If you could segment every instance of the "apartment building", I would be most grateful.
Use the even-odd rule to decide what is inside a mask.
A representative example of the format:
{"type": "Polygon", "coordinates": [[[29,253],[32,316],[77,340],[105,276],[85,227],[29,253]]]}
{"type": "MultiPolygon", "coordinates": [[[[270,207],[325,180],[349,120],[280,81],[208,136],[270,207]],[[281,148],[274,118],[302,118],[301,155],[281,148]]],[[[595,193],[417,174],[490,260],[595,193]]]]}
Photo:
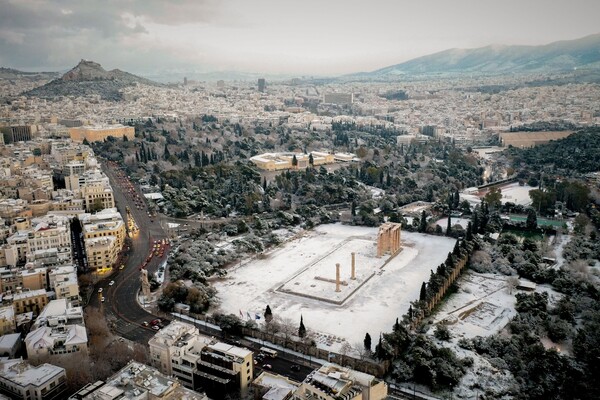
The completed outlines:
{"type": "Polygon", "coordinates": [[[156,369],[146,365],[131,360],[125,367],[116,373],[105,382],[99,381],[89,384],[71,396],[68,400],[93,400],[132,399],[139,400],[143,399],[162,400],[209,400],[205,395],[183,387],[176,379],[162,373],[156,369]]]}
{"type": "Polygon", "coordinates": [[[250,350],[220,342],[199,334],[198,329],[189,324],[175,321],[156,334],[149,342],[151,363],[165,374],[177,377],[184,386],[199,390],[204,390],[212,398],[222,398],[228,393],[239,393],[242,397],[247,393],[253,377],[253,354],[250,350]]]}
{"type": "Polygon", "coordinates": [[[83,312],[81,307],[74,307],[64,299],[52,301],[46,306],[37,319],[25,339],[25,343],[29,360],[38,360],[43,357],[64,354],[71,354],[75,353],[85,355],[88,353],[88,339],[86,330],[84,325],[83,312]]]}
{"type": "Polygon", "coordinates": [[[116,262],[120,248],[117,244],[117,239],[113,236],[106,237],[86,239],[85,244],[88,266],[91,269],[100,271],[112,268],[116,262]]]}
{"type": "Polygon", "coordinates": [[[35,400],[55,400],[64,399],[66,394],[66,373],[64,369],[47,363],[34,367],[27,362],[20,359],[0,359],[0,393],[7,395],[12,399],[35,400]]]}
{"type": "Polygon", "coordinates": [[[110,185],[98,184],[90,184],[84,186],[80,189],[84,207],[87,212],[96,212],[105,209],[115,208],[115,205],[113,191],[110,185]]]}
{"type": "Polygon", "coordinates": [[[302,383],[296,392],[294,398],[299,400],[304,399],[336,400],[341,398],[349,400],[384,400],[387,396],[388,388],[385,382],[377,379],[371,375],[357,371],[331,363],[327,363],[309,374],[302,383]]]}
{"type": "Polygon", "coordinates": [[[16,326],[15,311],[13,305],[4,306],[0,307],[0,336],[12,333],[16,331],[16,326]]]}
{"type": "Polygon", "coordinates": [[[14,307],[16,315],[17,314],[32,312],[37,315],[48,303],[48,297],[45,289],[35,290],[24,290],[17,289],[16,293],[8,292],[3,294],[2,299],[3,303],[8,305],[12,304],[14,307]]]}
{"type": "Polygon", "coordinates": [[[58,267],[48,272],[49,284],[50,289],[55,292],[57,300],[61,299],[71,303],[74,306],[79,305],[80,301],[79,290],[76,267],[71,265],[71,266],[58,267]]]}

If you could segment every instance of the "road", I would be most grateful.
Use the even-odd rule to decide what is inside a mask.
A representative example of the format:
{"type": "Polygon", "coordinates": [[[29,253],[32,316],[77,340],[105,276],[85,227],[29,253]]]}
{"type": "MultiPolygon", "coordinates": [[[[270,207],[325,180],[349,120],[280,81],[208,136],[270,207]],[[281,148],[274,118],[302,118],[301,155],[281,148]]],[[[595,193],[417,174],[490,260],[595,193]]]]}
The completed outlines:
{"type": "MultiPolygon", "coordinates": [[[[102,161],[103,170],[110,179],[117,207],[123,216],[126,216],[126,207],[128,205],[140,231],[131,239],[132,248],[124,269],[100,281],[96,287],[102,287],[104,293],[92,296],[90,303],[101,308],[113,323],[112,328],[119,335],[129,340],[146,345],[155,332],[151,329],[140,325],[144,321],[148,321],[158,317],[141,307],[137,300],[137,296],[141,286],[139,267],[143,264],[156,240],[167,238],[158,219],[149,217],[147,209],[139,190],[133,187],[131,183],[116,164],[102,161]],[[108,286],[111,280],[115,281],[114,285],[108,286]],[[103,295],[105,299],[104,303],[99,300],[103,295]]],[[[162,259],[154,255],[146,267],[150,274],[156,272],[168,252],[167,248],[162,259]]]]}

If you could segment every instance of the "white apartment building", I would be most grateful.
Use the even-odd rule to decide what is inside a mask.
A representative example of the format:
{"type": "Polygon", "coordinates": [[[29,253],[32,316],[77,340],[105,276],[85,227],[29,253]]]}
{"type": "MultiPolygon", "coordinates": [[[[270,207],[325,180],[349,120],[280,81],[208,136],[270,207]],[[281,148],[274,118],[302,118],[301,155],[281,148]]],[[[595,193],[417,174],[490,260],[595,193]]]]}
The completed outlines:
{"type": "Polygon", "coordinates": [[[299,400],[306,399],[336,400],[341,398],[351,400],[382,400],[387,398],[388,390],[387,384],[371,375],[357,371],[331,363],[327,363],[309,374],[302,383],[296,392],[294,398],[299,400]]]}
{"type": "Polygon", "coordinates": [[[0,393],[4,394],[13,399],[34,400],[57,400],[65,398],[66,384],[66,374],[64,369],[47,363],[34,367],[21,359],[10,359],[6,360],[0,360],[0,393]]]}
{"type": "Polygon", "coordinates": [[[80,299],[76,267],[71,265],[72,266],[66,266],[55,268],[48,273],[49,283],[50,289],[54,291],[57,299],[63,299],[75,306],[79,305],[80,299]]]}

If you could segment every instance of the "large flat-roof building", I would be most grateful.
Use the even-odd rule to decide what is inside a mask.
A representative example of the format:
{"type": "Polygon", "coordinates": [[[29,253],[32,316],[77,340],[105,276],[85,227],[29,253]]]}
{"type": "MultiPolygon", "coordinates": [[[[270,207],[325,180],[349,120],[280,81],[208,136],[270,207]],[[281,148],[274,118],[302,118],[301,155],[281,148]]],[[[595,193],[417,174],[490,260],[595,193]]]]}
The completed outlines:
{"type": "Polygon", "coordinates": [[[327,363],[307,376],[295,394],[295,399],[306,399],[335,400],[339,399],[358,400],[384,400],[387,396],[388,388],[385,382],[377,379],[371,375],[357,371],[331,363],[327,363]]]}
{"type": "Polygon", "coordinates": [[[98,126],[85,126],[70,128],[69,133],[72,140],[80,143],[87,139],[88,142],[103,141],[109,136],[119,140],[125,137],[132,140],[135,136],[135,127],[126,126],[119,124],[114,125],[98,126]]]}
{"type": "Polygon", "coordinates": [[[151,363],[166,374],[176,376],[186,387],[204,391],[212,398],[218,399],[222,398],[228,393],[239,393],[242,397],[247,393],[253,377],[253,354],[250,350],[220,342],[200,334],[193,325],[175,321],[156,334],[149,342],[151,363]]]}
{"type": "Polygon", "coordinates": [[[131,360],[126,366],[109,378],[105,382],[99,381],[89,384],[71,396],[68,400],[123,400],[127,399],[138,400],[146,399],[151,400],[208,400],[207,396],[181,386],[180,382],[170,376],[163,374],[155,368],[131,360]]]}
{"type": "Polygon", "coordinates": [[[0,360],[0,393],[6,394],[12,399],[35,400],[57,400],[66,398],[66,373],[63,368],[46,363],[40,365],[35,367],[26,362],[21,359],[0,360]]]}

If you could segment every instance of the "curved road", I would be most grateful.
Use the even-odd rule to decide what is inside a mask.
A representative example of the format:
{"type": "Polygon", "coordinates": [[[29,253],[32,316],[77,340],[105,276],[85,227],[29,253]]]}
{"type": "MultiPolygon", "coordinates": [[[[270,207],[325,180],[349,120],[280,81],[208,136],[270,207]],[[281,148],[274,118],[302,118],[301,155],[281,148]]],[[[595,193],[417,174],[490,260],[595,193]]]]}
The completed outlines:
{"type": "MultiPolygon", "coordinates": [[[[103,294],[93,295],[90,304],[99,306],[110,319],[114,321],[112,328],[117,334],[130,340],[145,344],[156,332],[147,327],[143,327],[140,323],[157,318],[138,303],[137,298],[141,285],[139,268],[146,259],[155,240],[163,240],[166,236],[157,218],[150,218],[142,198],[140,210],[136,205],[137,198],[139,191],[135,189],[135,194],[129,192],[127,177],[118,168],[115,164],[103,161],[102,166],[104,171],[110,179],[117,207],[123,216],[126,216],[126,207],[128,205],[140,231],[131,239],[132,247],[125,268],[102,280],[95,287],[103,287],[103,294]],[[111,280],[115,281],[114,286],[108,286],[111,280]],[[99,301],[102,296],[106,299],[103,303],[99,301]]],[[[154,256],[146,268],[151,273],[157,272],[160,263],[166,258],[168,248],[160,261],[158,256],[154,256]]]]}

